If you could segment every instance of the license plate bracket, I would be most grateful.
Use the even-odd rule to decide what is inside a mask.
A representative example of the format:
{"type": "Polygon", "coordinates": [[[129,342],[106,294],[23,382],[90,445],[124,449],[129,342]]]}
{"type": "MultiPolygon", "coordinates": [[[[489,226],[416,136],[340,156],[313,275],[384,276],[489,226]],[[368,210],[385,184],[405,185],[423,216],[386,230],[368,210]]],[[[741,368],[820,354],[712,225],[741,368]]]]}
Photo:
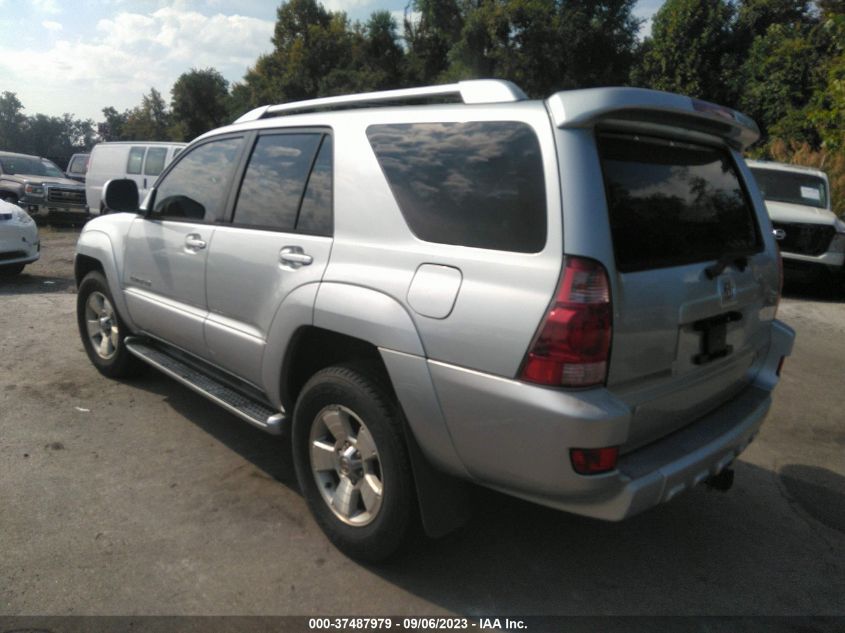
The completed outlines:
{"type": "Polygon", "coordinates": [[[693,357],[693,362],[699,366],[727,356],[733,352],[733,346],[727,344],[727,332],[728,324],[742,319],[742,312],[732,311],[694,322],[693,329],[701,333],[701,344],[700,353],[693,357]]]}

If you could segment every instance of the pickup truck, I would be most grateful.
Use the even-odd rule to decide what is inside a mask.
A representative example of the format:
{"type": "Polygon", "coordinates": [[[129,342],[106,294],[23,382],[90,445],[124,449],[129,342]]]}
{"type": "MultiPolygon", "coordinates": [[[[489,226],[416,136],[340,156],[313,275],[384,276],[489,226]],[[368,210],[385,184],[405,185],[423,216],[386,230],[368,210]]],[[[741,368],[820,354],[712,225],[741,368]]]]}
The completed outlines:
{"type": "Polygon", "coordinates": [[[29,155],[6,152],[0,152],[0,199],[20,206],[36,219],[87,220],[89,216],[85,198],[85,186],[65,177],[61,170],[52,162],[44,158],[29,155]]]}

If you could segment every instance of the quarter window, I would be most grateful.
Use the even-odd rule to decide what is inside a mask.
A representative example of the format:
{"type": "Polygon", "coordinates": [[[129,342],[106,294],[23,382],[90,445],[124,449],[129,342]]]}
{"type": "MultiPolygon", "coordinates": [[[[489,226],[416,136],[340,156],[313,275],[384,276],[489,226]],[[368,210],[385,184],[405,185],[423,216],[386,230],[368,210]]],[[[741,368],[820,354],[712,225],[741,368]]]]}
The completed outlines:
{"type": "Polygon", "coordinates": [[[153,213],[165,218],[184,219],[210,222],[216,220],[226,199],[227,190],[243,141],[242,137],[236,137],[207,142],[186,153],[181,159],[164,177],[156,192],[153,213]]]}
{"type": "Polygon", "coordinates": [[[297,214],[315,154],[321,141],[321,134],[303,134],[277,134],[260,136],[256,144],[243,180],[234,214],[234,224],[276,229],[283,231],[294,231],[297,214]]]}
{"type": "Polygon", "coordinates": [[[127,174],[141,174],[143,161],[146,147],[131,147],[127,164],[127,174]]]}
{"type": "Polygon", "coordinates": [[[539,142],[531,127],[521,122],[494,121],[488,122],[393,124],[369,126],[367,136],[406,221],[415,235],[424,241],[518,252],[538,252],[545,246],[547,226],[545,186],[539,142]]]}

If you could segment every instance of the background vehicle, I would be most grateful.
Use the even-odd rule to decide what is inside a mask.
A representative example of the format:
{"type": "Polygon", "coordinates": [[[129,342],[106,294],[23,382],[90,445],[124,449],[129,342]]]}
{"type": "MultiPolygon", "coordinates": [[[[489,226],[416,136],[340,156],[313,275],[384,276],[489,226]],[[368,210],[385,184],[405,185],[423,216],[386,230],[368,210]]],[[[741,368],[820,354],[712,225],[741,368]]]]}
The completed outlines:
{"type": "Polygon", "coordinates": [[[765,208],[740,152],[757,138],[756,125],[738,112],[678,95],[623,87],[564,92],[533,102],[508,81],[470,81],[451,85],[330,98],[258,108],[235,123],[197,138],[162,175],[139,211],[134,181],[113,181],[105,188],[108,208],[131,211],[95,219],[82,234],[77,247],[78,325],[88,357],[105,376],[124,376],[145,361],[267,432],[291,431],[298,481],[315,518],[332,541],[351,556],[373,560],[387,556],[406,540],[418,510],[428,535],[444,534],[467,515],[462,479],[570,512],[619,521],[707,480],[730,485],[730,464],[755,436],[768,410],[783,359],[790,354],[794,333],[775,318],[779,294],[778,254],[765,208]],[[459,103],[418,104],[425,97],[459,103]]]}
{"type": "Polygon", "coordinates": [[[22,209],[17,205],[0,200],[0,276],[19,274],[26,265],[39,259],[40,253],[40,244],[37,227],[32,218],[22,209]]]}
{"type": "Polygon", "coordinates": [[[95,145],[89,159],[85,190],[88,207],[96,214],[102,212],[101,197],[103,184],[113,179],[130,179],[135,181],[142,200],[166,165],[170,163],[186,144],[172,142],[106,142],[95,145]]]}
{"type": "Polygon", "coordinates": [[[845,262],[845,223],[831,211],[830,189],[827,176],[823,171],[807,167],[764,161],[747,161],[764,198],[774,229],[783,233],[780,245],[785,265],[804,266],[819,271],[842,273],[845,262]]]}
{"type": "Polygon", "coordinates": [[[64,172],[67,178],[75,180],[84,183],[86,178],[90,154],[86,153],[77,153],[72,156],[68,163],[66,171],[64,172]]]}
{"type": "Polygon", "coordinates": [[[41,157],[5,152],[0,152],[0,199],[19,205],[34,217],[63,219],[67,220],[88,219],[88,210],[85,204],[85,189],[76,181],[65,178],[60,169],[52,162],[41,157]]]}

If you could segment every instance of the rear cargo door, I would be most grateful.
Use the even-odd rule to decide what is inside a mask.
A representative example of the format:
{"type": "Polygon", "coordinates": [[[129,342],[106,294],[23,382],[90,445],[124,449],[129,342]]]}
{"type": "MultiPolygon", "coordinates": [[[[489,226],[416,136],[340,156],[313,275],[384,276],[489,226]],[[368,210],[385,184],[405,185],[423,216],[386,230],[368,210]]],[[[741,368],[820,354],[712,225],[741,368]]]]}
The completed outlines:
{"type": "Polygon", "coordinates": [[[623,450],[637,448],[689,423],[736,395],[752,379],[755,364],[769,344],[772,293],[778,282],[773,256],[766,252],[757,216],[738,167],[739,155],[721,145],[675,140],[670,138],[611,131],[596,133],[604,181],[616,269],[613,334],[608,387],[631,405],[634,411],[629,444],[623,450]]]}

